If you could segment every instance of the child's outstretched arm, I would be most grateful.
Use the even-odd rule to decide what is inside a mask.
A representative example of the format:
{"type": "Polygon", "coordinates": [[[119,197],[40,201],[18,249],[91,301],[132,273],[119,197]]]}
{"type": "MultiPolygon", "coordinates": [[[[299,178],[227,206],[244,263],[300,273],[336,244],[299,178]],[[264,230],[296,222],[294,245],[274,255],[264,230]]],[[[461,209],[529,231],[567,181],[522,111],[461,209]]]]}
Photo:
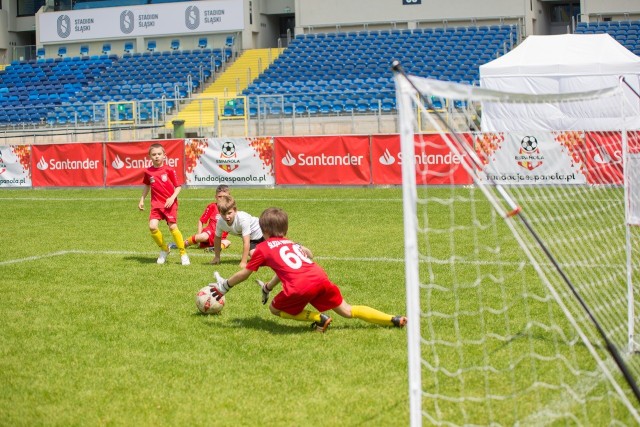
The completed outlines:
{"type": "Polygon", "coordinates": [[[234,286],[246,280],[254,271],[243,268],[237,272],[232,275],[229,279],[222,278],[217,271],[214,272],[214,276],[217,282],[210,284],[212,293],[213,294],[218,296],[216,299],[224,295],[234,286]]]}
{"type": "Polygon", "coordinates": [[[221,242],[221,238],[218,235],[214,236],[214,257],[211,263],[215,265],[220,263],[221,242]]]}
{"type": "Polygon", "coordinates": [[[140,210],[143,210],[144,208],[144,201],[150,189],[150,187],[149,185],[145,185],[142,191],[142,194],[138,206],[140,210]]]}
{"type": "Polygon", "coordinates": [[[239,266],[244,269],[246,266],[248,261],[250,249],[250,235],[244,235],[242,236],[243,244],[242,255],[241,260],[239,266]]]}
{"type": "Polygon", "coordinates": [[[272,290],[281,282],[278,276],[274,275],[272,279],[266,283],[259,280],[255,280],[261,288],[262,298],[262,304],[265,305],[268,301],[269,295],[272,290]]]}

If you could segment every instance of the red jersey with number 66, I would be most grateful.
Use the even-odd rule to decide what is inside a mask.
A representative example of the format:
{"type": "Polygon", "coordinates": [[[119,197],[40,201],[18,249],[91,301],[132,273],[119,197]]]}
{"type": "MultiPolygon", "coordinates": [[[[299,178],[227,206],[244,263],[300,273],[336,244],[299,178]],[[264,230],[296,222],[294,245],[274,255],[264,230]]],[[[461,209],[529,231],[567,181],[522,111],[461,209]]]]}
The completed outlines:
{"type": "Polygon", "coordinates": [[[283,292],[286,295],[298,293],[303,293],[305,289],[315,287],[325,282],[329,281],[327,274],[321,267],[308,258],[301,248],[299,244],[282,237],[273,237],[257,245],[246,268],[253,271],[257,271],[260,266],[267,266],[273,269],[282,282],[283,292]]]}

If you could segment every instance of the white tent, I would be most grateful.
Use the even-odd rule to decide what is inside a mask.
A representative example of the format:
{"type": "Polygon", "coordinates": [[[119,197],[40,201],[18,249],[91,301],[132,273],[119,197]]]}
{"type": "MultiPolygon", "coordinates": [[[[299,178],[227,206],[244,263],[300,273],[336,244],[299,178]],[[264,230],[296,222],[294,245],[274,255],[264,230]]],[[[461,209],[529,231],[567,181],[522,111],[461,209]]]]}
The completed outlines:
{"type": "MultiPolygon", "coordinates": [[[[548,36],[529,36],[517,47],[500,58],[480,66],[480,85],[484,88],[508,92],[532,94],[559,94],[588,91],[620,85],[620,77],[624,77],[636,92],[640,90],[640,57],[635,55],[607,34],[567,34],[548,36]]],[[[624,98],[630,103],[622,110],[620,106],[621,100],[608,99],[598,103],[581,104],[573,103],[548,103],[540,105],[515,106],[511,105],[507,107],[491,103],[483,104],[482,129],[490,131],[539,130],[607,130],[620,129],[626,124],[626,128],[640,128],[640,98],[623,84],[624,98]],[[620,120],[621,112],[628,117],[625,121],[620,120]]]]}

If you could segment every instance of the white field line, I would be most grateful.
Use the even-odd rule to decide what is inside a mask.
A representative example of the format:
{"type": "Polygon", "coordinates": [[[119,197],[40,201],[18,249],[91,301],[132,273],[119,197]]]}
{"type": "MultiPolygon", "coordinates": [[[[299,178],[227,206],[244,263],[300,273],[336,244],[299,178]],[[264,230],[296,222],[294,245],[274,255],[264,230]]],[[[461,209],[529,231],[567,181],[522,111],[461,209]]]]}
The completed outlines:
{"type": "MultiPolygon", "coordinates": [[[[314,198],[242,198],[243,201],[266,201],[289,202],[325,202],[329,201],[342,202],[365,202],[369,203],[388,202],[395,202],[402,203],[402,198],[314,198]]],[[[139,196],[133,196],[131,197],[94,197],[88,198],[68,197],[0,197],[0,201],[4,200],[9,201],[62,201],[66,202],[73,201],[83,202],[88,201],[139,201],[139,196]]],[[[212,202],[214,198],[198,198],[180,197],[180,200],[184,202],[188,201],[207,202],[212,202]]]]}
{"type": "MultiPolygon", "coordinates": [[[[151,252],[129,251],[112,251],[74,250],[65,250],[55,252],[21,258],[0,261],[0,266],[20,263],[34,261],[47,258],[77,254],[94,255],[109,255],[113,256],[130,255],[141,255],[153,257],[157,257],[157,251],[151,252]]],[[[329,257],[318,256],[314,259],[321,260],[353,262],[380,262],[403,263],[405,259],[399,258],[372,257],[368,258],[358,257],[329,257]]],[[[196,253],[190,252],[189,257],[213,257],[213,253],[208,253],[201,251],[203,253],[196,253]]],[[[224,256],[229,258],[240,259],[240,255],[230,254],[224,256]]]]}
{"type": "MultiPolygon", "coordinates": [[[[142,255],[156,258],[158,251],[151,252],[106,250],[100,251],[75,249],[69,250],[58,251],[40,255],[36,255],[27,257],[0,261],[0,266],[20,263],[34,261],[47,258],[76,254],[95,255],[109,255],[113,256],[132,255],[142,255]]],[[[325,256],[315,256],[314,259],[321,261],[323,260],[344,262],[401,263],[405,262],[404,258],[378,257],[347,257],[325,256]]],[[[453,260],[432,260],[422,260],[419,262],[430,262],[436,264],[445,265],[453,263],[467,265],[476,265],[480,264],[491,265],[506,265],[517,266],[522,263],[519,262],[484,261],[459,259],[453,260]]],[[[213,257],[213,253],[201,251],[195,252],[190,250],[189,257],[213,257]]],[[[235,254],[226,254],[223,256],[235,259],[240,259],[240,256],[235,254]]]]}

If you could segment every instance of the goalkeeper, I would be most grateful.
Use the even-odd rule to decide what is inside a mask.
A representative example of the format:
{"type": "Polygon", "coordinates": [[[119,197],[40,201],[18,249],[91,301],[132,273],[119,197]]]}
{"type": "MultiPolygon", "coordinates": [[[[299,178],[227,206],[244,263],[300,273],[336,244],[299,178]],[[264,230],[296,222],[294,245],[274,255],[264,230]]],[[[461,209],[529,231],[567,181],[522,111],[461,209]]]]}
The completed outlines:
{"type": "Polygon", "coordinates": [[[225,294],[234,286],[248,279],[251,274],[264,265],[274,269],[275,277],[266,283],[259,281],[263,294],[262,303],[266,304],[269,294],[277,284],[282,283],[283,289],[273,299],[269,307],[271,313],[285,319],[312,322],[311,328],[319,332],[325,332],[333,319],[321,312],[332,310],[342,317],[360,319],[370,323],[386,326],[405,327],[407,319],[403,316],[393,316],[364,305],[351,306],[344,300],[339,288],[331,282],[323,269],[311,260],[309,250],[285,237],[288,230],[288,215],[284,210],[277,208],[268,208],[261,214],[259,221],[265,240],[257,245],[247,265],[227,279],[224,279],[215,271],[217,283],[211,283],[211,292],[219,297],[225,294]],[[308,303],[319,311],[305,309],[308,303]]]}

